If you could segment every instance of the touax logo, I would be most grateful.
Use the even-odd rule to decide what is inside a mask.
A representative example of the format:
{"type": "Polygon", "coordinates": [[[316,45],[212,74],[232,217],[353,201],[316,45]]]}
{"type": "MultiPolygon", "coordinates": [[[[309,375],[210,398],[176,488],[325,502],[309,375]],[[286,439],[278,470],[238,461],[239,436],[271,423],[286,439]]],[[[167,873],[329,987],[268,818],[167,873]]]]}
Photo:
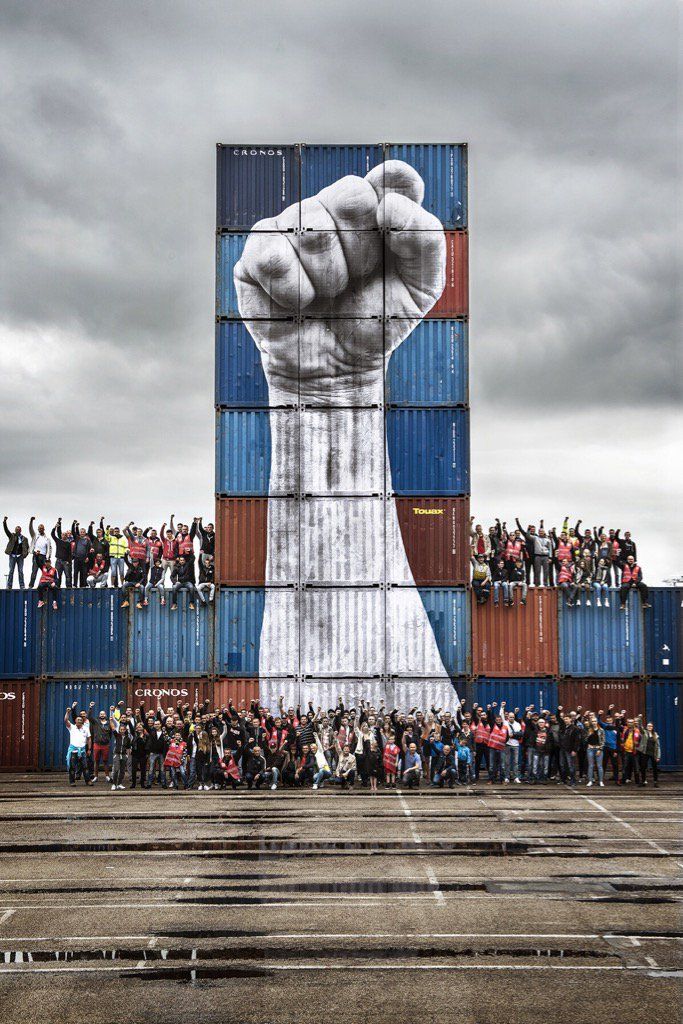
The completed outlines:
{"type": "Polygon", "coordinates": [[[188,696],[190,692],[186,689],[175,688],[167,689],[158,688],[152,689],[143,689],[135,689],[135,696],[139,697],[143,696],[154,697],[167,697],[188,696]]]}
{"type": "Polygon", "coordinates": [[[237,148],[233,150],[233,155],[240,156],[282,156],[282,149],[241,149],[237,148]]]}
{"type": "Polygon", "coordinates": [[[413,510],[414,514],[419,515],[443,515],[445,511],[444,509],[428,509],[424,508],[414,507],[413,510]]]}
{"type": "Polygon", "coordinates": [[[16,700],[16,693],[12,692],[0,691],[0,700],[16,700]]]}

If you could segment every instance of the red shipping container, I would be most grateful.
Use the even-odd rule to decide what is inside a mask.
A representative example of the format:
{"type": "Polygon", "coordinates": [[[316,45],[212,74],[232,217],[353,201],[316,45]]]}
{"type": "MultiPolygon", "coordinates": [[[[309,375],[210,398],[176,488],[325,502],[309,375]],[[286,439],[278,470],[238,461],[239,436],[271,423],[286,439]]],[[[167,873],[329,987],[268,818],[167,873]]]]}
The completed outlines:
{"type": "Polygon", "coordinates": [[[0,684],[0,771],[37,770],[39,765],[38,757],[40,724],[40,685],[34,680],[2,680],[0,684]]]}
{"type": "MultiPolygon", "coordinates": [[[[469,581],[469,498],[395,498],[399,523],[404,545],[415,584],[419,586],[465,586],[469,581]]],[[[393,583],[402,581],[389,580],[393,583]]]]}
{"type": "Polygon", "coordinates": [[[529,588],[526,607],[520,604],[519,592],[515,592],[515,604],[511,607],[493,604],[492,598],[484,605],[479,605],[472,594],[472,650],[473,672],[474,676],[497,677],[520,677],[557,676],[559,671],[557,594],[555,590],[542,588],[529,588]]]}
{"type": "Polygon", "coordinates": [[[176,707],[177,703],[194,705],[203,703],[205,699],[213,700],[213,682],[204,678],[190,679],[179,677],[170,679],[156,678],[136,678],[129,681],[126,687],[127,706],[135,710],[142,703],[147,710],[155,710],[160,706],[164,709],[176,707]]]}
{"type": "Polygon", "coordinates": [[[243,586],[261,586],[265,585],[268,504],[268,497],[248,498],[216,498],[216,583],[220,585],[243,586]]]}
{"type": "Polygon", "coordinates": [[[469,304],[468,243],[468,231],[446,231],[446,281],[443,293],[438,301],[426,315],[427,318],[441,318],[464,317],[468,316],[469,304]]]}
{"type": "Polygon", "coordinates": [[[626,711],[628,716],[634,717],[642,713],[644,720],[646,715],[646,686],[643,680],[631,678],[620,678],[572,679],[564,678],[559,681],[559,705],[568,710],[576,710],[579,706],[585,711],[597,712],[603,710],[606,714],[610,705],[614,705],[617,712],[626,711]]]}
{"type": "Polygon", "coordinates": [[[213,707],[218,708],[227,707],[230,699],[235,707],[239,710],[243,707],[248,710],[252,701],[259,699],[259,679],[251,678],[240,679],[236,678],[217,679],[214,684],[213,699],[213,707]]]}

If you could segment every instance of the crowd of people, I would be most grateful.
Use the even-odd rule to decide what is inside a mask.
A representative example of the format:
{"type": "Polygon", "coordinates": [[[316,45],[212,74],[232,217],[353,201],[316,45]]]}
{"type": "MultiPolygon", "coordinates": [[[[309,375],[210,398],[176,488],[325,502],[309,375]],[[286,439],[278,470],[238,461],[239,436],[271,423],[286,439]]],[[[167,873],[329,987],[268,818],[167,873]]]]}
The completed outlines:
{"type": "Polygon", "coordinates": [[[63,529],[61,517],[48,534],[44,523],[35,527],[35,516],[30,519],[28,537],[18,525],[10,531],[7,517],[2,521],[7,539],[6,551],[9,561],[7,588],[12,589],[16,570],[19,588],[25,588],[24,565],[27,558],[32,562],[28,588],[38,585],[39,607],[49,602],[58,611],[60,587],[92,588],[121,587],[122,607],[128,607],[133,600],[140,609],[148,606],[151,592],[158,591],[161,605],[166,604],[166,590],[170,589],[171,610],[176,610],[179,592],[188,591],[191,609],[196,599],[205,604],[214,600],[215,592],[215,533],[213,523],[204,526],[201,516],[189,524],[177,523],[171,515],[169,527],[165,522],[158,531],[153,527],[141,528],[131,522],[125,527],[105,525],[103,516],[96,528],[94,520],[87,528],[74,519],[70,528],[63,529]]]}
{"type": "Polygon", "coordinates": [[[341,697],[333,709],[285,708],[282,697],[276,711],[252,702],[250,707],[197,705],[181,704],[168,708],[127,707],[124,701],[107,709],[79,708],[77,702],[65,711],[64,721],[69,737],[66,759],[70,784],[95,785],[102,773],[113,790],[158,787],[171,790],[253,789],[287,787],[316,790],[332,785],[351,791],[357,784],[375,793],[380,785],[386,789],[452,788],[484,781],[505,784],[580,784],[604,786],[608,773],[616,785],[648,785],[648,772],[657,787],[661,744],[653,724],[610,705],[606,710],[513,708],[503,701],[467,710],[464,704],[454,713],[440,709],[400,711],[360,703],[360,707],[345,707],[341,697]]]}
{"type": "Polygon", "coordinates": [[[564,595],[568,607],[582,606],[582,598],[589,607],[594,599],[597,607],[610,607],[610,589],[617,588],[621,610],[625,609],[630,591],[637,590],[644,608],[650,607],[648,589],[643,580],[642,570],[637,561],[637,547],[629,532],[606,528],[581,529],[582,519],[571,528],[566,517],[559,534],[555,528],[546,529],[542,519],[538,527],[531,523],[525,530],[516,518],[516,529],[509,529],[506,522],[497,521],[485,531],[479,523],[475,527],[473,516],[470,522],[470,536],[472,571],[472,585],[478,604],[486,604],[492,595],[494,605],[512,606],[515,602],[515,591],[519,593],[521,604],[526,604],[529,586],[540,587],[556,586],[564,595]]]}

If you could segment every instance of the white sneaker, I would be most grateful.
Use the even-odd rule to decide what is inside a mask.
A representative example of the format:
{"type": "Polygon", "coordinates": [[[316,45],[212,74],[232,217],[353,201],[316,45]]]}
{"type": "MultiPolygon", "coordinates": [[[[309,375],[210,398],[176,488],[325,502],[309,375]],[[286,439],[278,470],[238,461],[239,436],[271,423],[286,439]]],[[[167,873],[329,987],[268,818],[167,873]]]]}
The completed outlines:
{"type": "Polygon", "coordinates": [[[277,786],[274,782],[270,787],[271,791],[273,791],[277,790],[277,786]]]}
{"type": "Polygon", "coordinates": [[[109,775],[106,775],[105,777],[107,782],[111,782],[112,781],[109,775]]]}
{"type": "Polygon", "coordinates": [[[592,781],[590,781],[586,783],[587,787],[587,788],[592,787],[593,784],[592,781]]]}
{"type": "Polygon", "coordinates": [[[610,606],[610,603],[608,598],[606,598],[604,602],[604,606],[607,608],[611,607],[610,606]]]}
{"type": "Polygon", "coordinates": [[[519,778],[515,778],[514,782],[517,784],[521,784],[519,778]]]}
{"type": "Polygon", "coordinates": [[[116,790],[116,785],[112,785],[111,788],[112,791],[116,790]]]}
{"type": "Polygon", "coordinates": [[[589,607],[591,606],[591,602],[590,599],[587,599],[586,602],[586,606],[589,607]]]}
{"type": "MultiPolygon", "coordinates": [[[[94,776],[92,780],[93,784],[97,782],[98,778],[98,776],[94,776]]],[[[107,781],[109,781],[108,779],[107,781]]]]}
{"type": "Polygon", "coordinates": [[[317,790],[318,789],[318,785],[314,783],[312,787],[313,790],[317,790]]]}
{"type": "Polygon", "coordinates": [[[602,789],[605,785],[603,781],[601,781],[600,780],[599,785],[602,789]]]}
{"type": "Polygon", "coordinates": [[[598,598],[596,602],[597,607],[602,607],[602,604],[600,599],[598,598]]]}
{"type": "Polygon", "coordinates": [[[122,784],[120,785],[118,785],[117,789],[120,790],[124,790],[125,788],[122,784]]]}

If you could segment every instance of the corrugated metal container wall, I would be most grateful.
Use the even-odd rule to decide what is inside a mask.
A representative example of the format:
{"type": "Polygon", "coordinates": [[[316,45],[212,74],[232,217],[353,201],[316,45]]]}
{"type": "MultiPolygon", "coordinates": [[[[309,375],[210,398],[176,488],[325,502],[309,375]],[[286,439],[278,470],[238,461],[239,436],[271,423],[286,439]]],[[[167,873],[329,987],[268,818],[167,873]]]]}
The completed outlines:
{"type": "Polygon", "coordinates": [[[387,404],[402,405],[466,405],[468,401],[468,328],[464,322],[453,320],[426,320],[421,322],[403,343],[392,353],[388,364],[385,396],[387,404]]]}
{"type": "MultiPolygon", "coordinates": [[[[269,498],[218,498],[216,502],[216,580],[218,584],[238,586],[261,586],[265,584],[266,561],[267,526],[269,506],[269,498]]],[[[279,502],[290,502],[290,499],[270,499],[279,502]]]]}
{"type": "Polygon", "coordinates": [[[646,672],[653,675],[664,676],[683,676],[683,588],[650,588],[649,602],[653,607],[644,610],[644,620],[646,655],[646,672]]]}
{"type": "Polygon", "coordinates": [[[213,708],[220,709],[228,707],[230,699],[236,708],[244,707],[249,709],[251,702],[259,700],[259,685],[258,680],[251,678],[244,679],[230,678],[228,679],[218,679],[214,682],[213,699],[213,708]]]}
{"type": "Polygon", "coordinates": [[[163,608],[154,594],[148,607],[141,609],[132,606],[132,619],[129,642],[129,672],[137,676],[179,677],[184,675],[196,677],[210,674],[212,669],[210,655],[211,627],[213,616],[213,607],[197,602],[194,610],[189,609],[189,596],[187,592],[180,592],[177,610],[173,611],[169,600],[163,608]]]}
{"type": "Polygon", "coordinates": [[[559,679],[558,692],[559,706],[569,710],[574,710],[580,707],[585,711],[590,710],[596,713],[601,710],[606,713],[610,705],[614,705],[618,712],[625,710],[628,716],[634,717],[646,713],[646,688],[643,680],[618,678],[608,679],[599,678],[583,679],[565,679],[559,679]]]}
{"type": "Polygon", "coordinates": [[[558,685],[556,680],[548,678],[525,678],[476,678],[474,686],[474,698],[479,705],[486,706],[495,702],[500,706],[501,701],[505,701],[507,711],[518,709],[523,713],[528,706],[532,705],[537,710],[547,710],[554,714],[558,706],[558,685]]]}
{"type": "Polygon", "coordinates": [[[216,357],[215,384],[215,405],[228,406],[268,407],[269,402],[269,393],[260,353],[246,323],[237,321],[223,321],[216,324],[215,331],[216,357]]]}
{"type": "Polygon", "coordinates": [[[261,589],[242,589],[233,588],[220,590],[216,596],[215,656],[214,658],[216,675],[233,675],[237,677],[256,676],[259,670],[259,644],[264,611],[265,591],[261,589]]]}
{"type": "MultiPolygon", "coordinates": [[[[246,233],[219,235],[216,240],[216,271],[215,314],[217,318],[237,319],[241,317],[234,277],[234,270],[241,257],[248,237],[246,233]]],[[[291,252],[291,245],[286,232],[269,232],[268,249],[275,254],[269,264],[273,275],[262,291],[263,307],[259,306],[260,319],[271,320],[291,319],[293,315],[298,314],[298,301],[293,304],[296,308],[285,309],[270,298],[272,289],[270,285],[281,265],[279,258],[284,248],[285,253],[291,252]]],[[[265,280],[265,269],[261,281],[265,280]]],[[[456,312],[452,315],[462,315],[456,312]]],[[[443,295],[440,303],[444,302],[443,295]]]]}
{"type": "MultiPolygon", "coordinates": [[[[299,639],[301,661],[300,674],[309,676],[378,675],[384,672],[385,636],[385,593],[378,588],[311,588],[301,591],[299,639]],[[344,629],[339,628],[339,623],[344,623],[344,629]]],[[[283,622],[283,627],[290,635],[296,628],[297,605],[293,600],[290,605],[292,618],[289,623],[283,622]]],[[[266,665],[266,674],[275,675],[277,665],[266,665]]]]}
{"type": "Polygon", "coordinates": [[[295,493],[298,487],[300,413],[294,409],[248,410],[221,411],[217,413],[216,432],[216,493],[229,496],[265,496],[269,494],[282,496],[295,493]],[[284,476],[271,481],[271,432],[279,437],[283,455],[284,476]]]}
{"type": "Polygon", "coordinates": [[[314,196],[322,189],[348,175],[364,177],[371,169],[383,163],[383,147],[379,145],[306,145],[301,147],[301,199],[314,196]]]}
{"type": "Polygon", "coordinates": [[[108,679],[104,680],[50,680],[42,684],[42,697],[40,723],[40,767],[47,769],[66,770],[66,756],[69,743],[69,738],[64,721],[65,709],[71,706],[74,701],[78,702],[78,710],[88,712],[91,701],[95,703],[94,714],[98,714],[101,709],[109,712],[110,707],[125,699],[125,686],[122,680],[108,679]]]}
{"type": "Polygon", "coordinates": [[[126,674],[127,640],[127,615],[121,607],[121,592],[117,589],[76,589],[62,591],[59,611],[55,612],[46,607],[43,620],[43,643],[42,674],[50,676],[113,676],[126,674]]]}
{"type": "Polygon", "coordinates": [[[468,236],[468,232],[456,231],[446,231],[446,280],[444,289],[441,296],[437,302],[426,314],[426,318],[442,318],[467,317],[469,310],[468,236]]]}
{"type": "Polygon", "coordinates": [[[494,605],[491,599],[486,605],[480,605],[472,598],[472,626],[473,672],[475,676],[515,677],[558,676],[558,662],[557,595],[555,591],[537,588],[529,590],[527,604],[522,606],[517,596],[513,606],[494,605]]]}
{"type": "Polygon", "coordinates": [[[386,595],[386,673],[390,675],[427,677],[442,676],[443,670],[450,676],[468,675],[470,668],[470,621],[468,596],[464,589],[406,588],[390,588],[386,595]],[[405,601],[415,599],[418,594],[433,631],[433,637],[425,627],[422,615],[405,614],[405,601]],[[414,630],[408,631],[406,621],[414,623],[414,630]]]}
{"type": "Polygon", "coordinates": [[[40,695],[40,685],[34,680],[0,680],[0,771],[36,770],[39,765],[40,695]]]}
{"type": "Polygon", "coordinates": [[[278,713],[280,696],[284,697],[283,701],[285,709],[291,708],[296,709],[300,702],[300,684],[298,679],[292,677],[275,679],[261,678],[258,682],[259,699],[261,706],[269,709],[273,713],[278,713]]]}
{"type": "Polygon", "coordinates": [[[383,702],[389,714],[393,706],[393,683],[373,677],[363,678],[348,678],[340,677],[335,679],[306,677],[301,681],[299,693],[302,710],[307,710],[310,701],[316,711],[319,706],[326,712],[337,707],[340,696],[347,711],[355,707],[359,712],[361,699],[377,709],[383,702]]]}
{"type": "MultiPolygon", "coordinates": [[[[415,583],[419,586],[465,586],[469,581],[469,498],[395,498],[401,535],[415,583]]],[[[387,533],[387,549],[394,549],[401,539],[387,533]]],[[[403,581],[391,579],[392,583],[403,581]]]]}
{"type": "Polygon", "coordinates": [[[196,704],[201,706],[208,699],[213,710],[213,682],[206,679],[170,678],[164,679],[158,678],[128,680],[126,687],[126,703],[133,711],[142,704],[146,710],[156,710],[157,706],[164,709],[175,708],[179,701],[182,705],[189,704],[192,708],[196,704]]]}
{"type": "Polygon", "coordinates": [[[17,678],[33,676],[39,674],[38,655],[38,616],[36,592],[25,590],[0,590],[0,678],[17,678]]]}
{"type": "Polygon", "coordinates": [[[300,193],[299,151],[296,146],[229,145],[217,144],[217,229],[249,229],[259,220],[276,216],[286,207],[298,202],[300,193]]]}
{"type": "Polygon", "coordinates": [[[560,600],[559,621],[560,643],[560,674],[566,676],[602,676],[609,677],[642,675],[644,670],[644,650],[642,612],[639,598],[631,592],[625,611],[621,612],[616,593],[612,593],[611,607],[584,606],[567,608],[565,600],[560,600]]]}
{"type": "Polygon", "coordinates": [[[417,170],[425,184],[423,207],[436,216],[445,228],[462,228],[467,226],[467,147],[463,144],[392,144],[385,148],[385,159],[400,160],[409,164],[417,170]]]}
{"type": "MultiPolygon", "coordinates": [[[[355,585],[369,585],[383,583],[385,576],[385,529],[386,501],[381,497],[359,497],[310,497],[302,501],[299,532],[299,517],[295,511],[294,533],[290,541],[295,556],[300,553],[300,581],[310,584],[355,585]]],[[[281,525],[277,531],[280,536],[285,536],[281,525]]]]}
{"type": "Polygon", "coordinates": [[[433,707],[454,713],[465,694],[465,680],[457,678],[449,680],[445,679],[415,678],[410,680],[397,679],[393,681],[393,699],[395,707],[406,713],[416,706],[428,712],[433,707]]]}
{"type": "Polygon", "coordinates": [[[646,683],[646,722],[652,721],[659,736],[661,752],[660,769],[683,769],[683,680],[659,678],[646,683]]]}
{"type": "Polygon", "coordinates": [[[456,496],[470,494],[469,447],[469,413],[462,409],[428,409],[402,408],[388,410],[386,414],[386,431],[393,491],[399,495],[411,496],[420,495],[456,496]]]}

